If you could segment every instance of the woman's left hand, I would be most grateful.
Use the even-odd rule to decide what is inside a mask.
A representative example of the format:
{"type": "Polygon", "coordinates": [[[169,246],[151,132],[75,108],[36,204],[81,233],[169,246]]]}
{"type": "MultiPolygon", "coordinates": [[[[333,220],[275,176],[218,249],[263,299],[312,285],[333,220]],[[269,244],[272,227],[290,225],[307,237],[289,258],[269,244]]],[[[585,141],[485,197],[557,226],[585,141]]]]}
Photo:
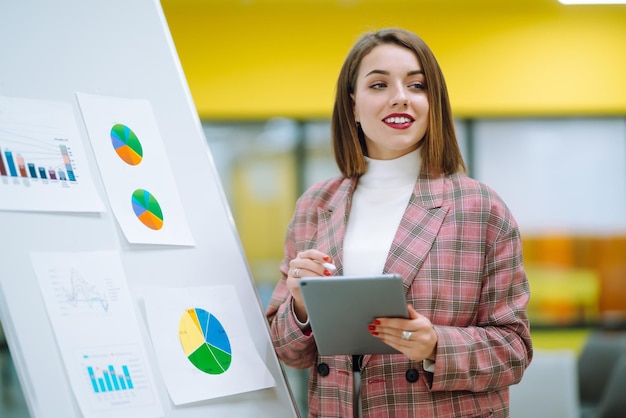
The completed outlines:
{"type": "Polygon", "coordinates": [[[370,333],[392,347],[398,350],[410,358],[411,360],[420,361],[427,359],[434,361],[435,357],[438,336],[432,324],[429,319],[415,311],[413,307],[408,305],[409,319],[399,318],[375,318],[368,327],[370,333]]]}

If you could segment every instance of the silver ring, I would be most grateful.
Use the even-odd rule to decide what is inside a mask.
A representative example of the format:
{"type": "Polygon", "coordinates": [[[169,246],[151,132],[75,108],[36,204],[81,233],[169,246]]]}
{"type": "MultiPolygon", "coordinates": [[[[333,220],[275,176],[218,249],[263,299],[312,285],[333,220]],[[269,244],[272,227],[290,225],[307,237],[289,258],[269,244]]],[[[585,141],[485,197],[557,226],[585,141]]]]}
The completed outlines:
{"type": "Polygon", "coordinates": [[[296,278],[300,278],[299,271],[299,269],[297,268],[293,270],[293,277],[296,278]]]}
{"type": "Polygon", "coordinates": [[[412,337],[413,332],[409,331],[403,331],[402,334],[402,339],[405,340],[410,340],[411,335],[412,337]]]}

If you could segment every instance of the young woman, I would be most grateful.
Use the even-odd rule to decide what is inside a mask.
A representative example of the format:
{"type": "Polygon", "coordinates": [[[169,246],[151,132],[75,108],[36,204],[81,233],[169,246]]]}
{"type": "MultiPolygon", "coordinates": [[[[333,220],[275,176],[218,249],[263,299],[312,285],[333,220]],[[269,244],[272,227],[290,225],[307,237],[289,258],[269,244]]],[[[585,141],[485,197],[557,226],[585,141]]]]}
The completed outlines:
{"type": "Polygon", "coordinates": [[[310,417],[508,417],[508,386],[519,382],[533,355],[526,309],[530,292],[522,260],[522,249],[518,226],[506,205],[492,189],[468,177],[457,142],[444,77],[430,48],[415,34],[395,27],[365,34],[348,54],[339,76],[332,119],[332,138],[335,157],[342,176],[314,184],[298,201],[286,237],[282,276],[266,311],[277,356],[292,368],[310,368],[308,405],[310,417]],[[300,277],[332,275],[323,262],[335,263],[338,275],[372,275],[395,272],[404,278],[410,319],[376,318],[368,327],[372,335],[400,351],[402,355],[322,356],[318,353],[298,284],[300,277]]]}

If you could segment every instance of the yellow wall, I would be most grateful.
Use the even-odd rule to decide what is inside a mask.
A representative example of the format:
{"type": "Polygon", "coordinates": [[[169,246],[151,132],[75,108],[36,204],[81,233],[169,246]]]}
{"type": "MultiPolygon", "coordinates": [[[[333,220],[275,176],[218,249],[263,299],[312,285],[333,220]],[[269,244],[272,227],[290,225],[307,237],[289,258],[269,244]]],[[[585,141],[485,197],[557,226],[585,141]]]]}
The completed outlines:
{"type": "Polygon", "coordinates": [[[401,26],[420,34],[435,52],[446,76],[455,113],[458,117],[487,116],[606,115],[626,115],[626,6],[562,6],[555,0],[525,0],[533,7],[509,6],[520,2],[513,0],[501,0],[510,10],[488,8],[472,9],[468,5],[483,3],[456,0],[332,1],[207,0],[203,1],[163,0],[163,6],[178,53],[200,116],[204,119],[259,119],[277,116],[300,118],[330,117],[335,80],[344,56],[361,32],[385,26],[401,26]]]}
{"type": "Polygon", "coordinates": [[[295,172],[293,153],[285,152],[268,155],[257,154],[240,158],[233,168],[233,211],[237,227],[253,277],[257,283],[275,283],[280,276],[279,268],[283,254],[284,239],[288,223],[292,215],[297,193],[296,176],[291,174],[295,172]]]}

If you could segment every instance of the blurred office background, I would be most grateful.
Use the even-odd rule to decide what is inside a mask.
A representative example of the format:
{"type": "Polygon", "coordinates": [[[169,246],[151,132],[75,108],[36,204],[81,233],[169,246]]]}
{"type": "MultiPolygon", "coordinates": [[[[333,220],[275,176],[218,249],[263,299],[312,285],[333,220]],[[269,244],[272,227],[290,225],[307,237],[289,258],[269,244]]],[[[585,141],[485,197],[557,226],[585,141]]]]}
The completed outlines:
{"type": "MultiPolygon", "coordinates": [[[[362,32],[386,26],[401,26],[420,34],[434,51],[446,76],[460,144],[471,175],[491,186],[505,199],[519,222],[523,238],[525,262],[533,294],[529,307],[536,357],[522,383],[511,389],[512,417],[561,417],[620,416],[591,411],[611,411],[610,398],[626,375],[626,153],[626,5],[568,6],[549,0],[162,0],[164,11],[262,303],[266,304],[278,279],[285,231],[297,197],[314,181],[338,174],[330,148],[329,121],[337,74],[347,51],[362,32]],[[541,406],[541,415],[532,409],[541,406]]],[[[27,418],[24,399],[0,333],[0,417],[27,418]]],[[[306,413],[306,372],[284,368],[300,410],[306,413]]]]}

